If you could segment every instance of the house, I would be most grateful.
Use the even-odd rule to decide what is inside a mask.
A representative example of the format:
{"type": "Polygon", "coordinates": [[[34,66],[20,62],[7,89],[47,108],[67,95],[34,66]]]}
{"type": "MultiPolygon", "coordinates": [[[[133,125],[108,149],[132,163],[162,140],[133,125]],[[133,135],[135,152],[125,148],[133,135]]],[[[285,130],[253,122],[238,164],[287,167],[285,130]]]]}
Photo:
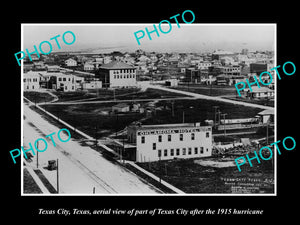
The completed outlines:
{"type": "Polygon", "coordinates": [[[274,110],[272,109],[269,109],[262,111],[258,113],[258,115],[260,119],[260,121],[264,124],[269,123],[273,123],[274,121],[274,110]]]}
{"type": "Polygon", "coordinates": [[[272,98],[276,95],[275,94],[274,90],[271,89],[267,87],[262,87],[255,86],[251,87],[252,91],[251,92],[249,88],[245,88],[244,91],[246,93],[246,97],[251,98],[261,99],[268,98],[272,98]]]}
{"type": "Polygon", "coordinates": [[[208,70],[208,68],[212,66],[212,63],[207,61],[200,61],[198,64],[198,69],[203,70],[208,70]]]}
{"type": "Polygon", "coordinates": [[[70,58],[66,60],[65,61],[65,65],[69,67],[72,67],[77,66],[77,61],[71,58],[70,58]]]}
{"type": "Polygon", "coordinates": [[[94,70],[94,65],[92,63],[86,62],[84,65],[84,69],[83,67],[84,71],[90,71],[94,70]]]}
{"type": "Polygon", "coordinates": [[[113,61],[111,62],[103,65],[99,67],[99,69],[96,73],[96,77],[101,79],[99,80],[101,80],[104,87],[113,87],[111,88],[120,87],[135,87],[137,86],[136,77],[136,68],[123,62],[119,61],[113,61]]]}
{"type": "Polygon", "coordinates": [[[91,89],[97,89],[102,88],[102,82],[100,81],[93,80],[95,81],[84,82],[82,83],[82,87],[84,90],[91,89]]]}
{"type": "Polygon", "coordinates": [[[47,72],[60,72],[60,66],[54,65],[46,65],[46,68],[47,72]]]}
{"type": "Polygon", "coordinates": [[[178,80],[176,79],[168,79],[170,80],[166,80],[165,83],[166,86],[173,87],[178,86],[178,80]]]}

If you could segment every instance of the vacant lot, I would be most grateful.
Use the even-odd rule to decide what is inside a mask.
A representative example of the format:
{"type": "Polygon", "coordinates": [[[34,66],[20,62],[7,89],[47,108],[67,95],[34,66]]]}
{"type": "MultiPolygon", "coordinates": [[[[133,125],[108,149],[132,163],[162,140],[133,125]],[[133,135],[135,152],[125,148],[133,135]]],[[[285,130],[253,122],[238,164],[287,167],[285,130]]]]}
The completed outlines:
{"type": "MultiPolygon", "coordinates": [[[[75,105],[43,105],[42,107],[79,129],[94,137],[97,131],[97,137],[103,137],[123,129],[131,123],[143,119],[142,124],[157,124],[182,123],[184,118],[184,122],[202,122],[202,125],[206,119],[214,120],[214,110],[213,106],[219,106],[222,113],[227,113],[226,118],[235,118],[254,117],[262,109],[260,109],[208,100],[198,99],[197,100],[165,100],[156,102],[154,107],[150,108],[147,114],[145,113],[136,113],[132,112],[119,114],[115,114],[109,113],[112,106],[117,104],[116,102],[106,103],[81,104],[79,103],[75,105]],[[172,113],[172,101],[174,102],[174,113],[172,113]],[[106,114],[102,112],[108,112],[106,114]]],[[[141,103],[141,107],[148,108],[148,102],[141,103]]]]}
{"type": "Polygon", "coordinates": [[[253,168],[248,165],[244,165],[241,172],[239,172],[236,166],[229,166],[234,164],[227,159],[225,160],[213,158],[200,159],[188,159],[165,161],[146,163],[139,163],[140,166],[180,189],[186,193],[238,193],[242,188],[245,193],[245,189],[249,193],[274,193],[274,185],[268,181],[274,180],[274,173],[273,166],[271,161],[265,161],[260,164],[253,163],[253,168]],[[223,161],[220,165],[225,167],[209,166],[215,164],[211,162],[219,160],[223,161]],[[200,166],[199,161],[204,160],[200,166]]]}
{"type": "Polygon", "coordinates": [[[179,85],[178,87],[174,87],[174,89],[182,90],[205,95],[216,96],[221,96],[225,95],[234,96],[237,94],[236,88],[233,86],[225,86],[211,85],[195,84],[191,84],[189,85],[185,84],[183,85],[179,85]]]}
{"type": "Polygon", "coordinates": [[[214,120],[215,113],[214,106],[219,106],[219,110],[223,113],[227,113],[226,119],[235,118],[243,118],[254,117],[257,113],[262,111],[261,109],[250,107],[215,101],[200,99],[195,100],[174,100],[174,113],[172,113],[172,101],[159,101],[156,105],[159,110],[156,110],[156,114],[144,122],[146,124],[152,124],[175,123],[182,123],[183,121],[188,123],[193,122],[200,122],[204,123],[205,119],[214,120]]]}

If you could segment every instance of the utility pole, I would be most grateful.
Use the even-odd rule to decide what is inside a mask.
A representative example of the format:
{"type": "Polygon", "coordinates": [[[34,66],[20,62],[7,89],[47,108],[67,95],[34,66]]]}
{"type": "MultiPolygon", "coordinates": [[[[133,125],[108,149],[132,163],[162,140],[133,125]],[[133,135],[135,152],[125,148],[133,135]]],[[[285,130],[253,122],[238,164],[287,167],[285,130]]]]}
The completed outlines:
{"type": "Polygon", "coordinates": [[[98,130],[98,126],[96,123],[95,132],[95,142],[96,152],[98,148],[97,134],[98,130]]]}
{"type": "MultiPolygon", "coordinates": [[[[40,151],[37,151],[37,169],[39,164],[38,161],[38,152],[40,151]]],[[[38,150],[38,146],[39,144],[38,143],[40,142],[37,142],[37,146],[36,146],[38,150]]]]}
{"type": "Polygon", "coordinates": [[[59,193],[59,169],[58,158],[57,161],[57,193],[59,193]]]}
{"type": "Polygon", "coordinates": [[[224,126],[224,136],[226,136],[226,129],[225,120],[225,116],[228,114],[224,113],[221,115],[223,116],[224,126]]]}
{"type": "Polygon", "coordinates": [[[216,128],[217,123],[216,119],[217,113],[217,109],[219,109],[219,106],[213,106],[214,110],[214,127],[216,128]]]}
{"type": "Polygon", "coordinates": [[[266,130],[266,142],[267,146],[269,141],[267,140],[269,139],[268,136],[268,131],[269,121],[267,121],[266,130]]]}
{"type": "Polygon", "coordinates": [[[172,117],[174,117],[174,101],[175,100],[171,101],[172,107],[172,117]]]}
{"type": "MultiPolygon", "coordinates": [[[[161,184],[161,156],[159,156],[159,181],[161,184]]],[[[162,152],[161,153],[162,155],[162,152]]]]}
{"type": "Polygon", "coordinates": [[[185,121],[185,113],[183,109],[182,118],[182,123],[186,122],[185,121]]]}

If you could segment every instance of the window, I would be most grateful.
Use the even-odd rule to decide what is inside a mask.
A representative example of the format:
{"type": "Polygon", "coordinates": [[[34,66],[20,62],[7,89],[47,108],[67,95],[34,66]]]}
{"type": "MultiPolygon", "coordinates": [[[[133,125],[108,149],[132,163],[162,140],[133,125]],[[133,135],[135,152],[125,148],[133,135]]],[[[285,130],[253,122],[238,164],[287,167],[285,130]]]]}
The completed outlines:
{"type": "Polygon", "coordinates": [[[174,156],[174,149],[170,149],[170,155],[173,156],[174,156]]]}
{"type": "Polygon", "coordinates": [[[183,148],[182,155],[186,155],[186,148],[183,148]]]}
{"type": "Polygon", "coordinates": [[[170,143],[171,139],[171,135],[168,135],[168,140],[170,143]]]}
{"type": "Polygon", "coordinates": [[[120,79],[122,79],[122,75],[120,75],[120,79]]]}
{"type": "Polygon", "coordinates": [[[192,148],[188,148],[188,153],[190,156],[192,152],[192,148]]]}
{"type": "Polygon", "coordinates": [[[158,142],[162,142],[162,135],[159,135],[158,138],[158,142]]]}
{"type": "Polygon", "coordinates": [[[158,150],[158,157],[161,157],[161,150],[158,150]]]}
{"type": "Polygon", "coordinates": [[[165,157],[168,156],[168,150],[166,148],[164,151],[164,155],[165,157]]]}
{"type": "Polygon", "coordinates": [[[206,132],[206,138],[209,138],[209,132],[206,132]]]}
{"type": "Polygon", "coordinates": [[[25,79],[24,77],[23,82],[26,82],[26,78],[25,79]]]}
{"type": "Polygon", "coordinates": [[[58,78],[58,81],[62,81],[62,78],[58,78]]]}
{"type": "Polygon", "coordinates": [[[195,134],[193,133],[191,133],[191,140],[195,140],[195,134]]]}
{"type": "Polygon", "coordinates": [[[153,143],[153,150],[156,150],[156,143],[153,143]]]}
{"type": "Polygon", "coordinates": [[[208,152],[208,148],[206,148],[206,152],[208,152]]]}
{"type": "Polygon", "coordinates": [[[176,154],[177,156],[180,155],[180,149],[178,147],[176,150],[176,154]]]}
{"type": "Polygon", "coordinates": [[[114,75],[114,79],[116,79],[116,75],[114,75]]]}
{"type": "Polygon", "coordinates": [[[141,143],[145,143],[145,136],[142,136],[141,139],[141,143]]]}
{"type": "Polygon", "coordinates": [[[183,134],[180,134],[180,141],[183,141],[183,134]]]}
{"type": "Polygon", "coordinates": [[[66,78],[63,78],[63,81],[66,81],[66,78]]]}
{"type": "Polygon", "coordinates": [[[198,148],[196,146],[194,149],[194,154],[198,154],[198,148]]]}
{"type": "Polygon", "coordinates": [[[200,153],[203,154],[204,152],[203,147],[200,147],[200,153]]]}

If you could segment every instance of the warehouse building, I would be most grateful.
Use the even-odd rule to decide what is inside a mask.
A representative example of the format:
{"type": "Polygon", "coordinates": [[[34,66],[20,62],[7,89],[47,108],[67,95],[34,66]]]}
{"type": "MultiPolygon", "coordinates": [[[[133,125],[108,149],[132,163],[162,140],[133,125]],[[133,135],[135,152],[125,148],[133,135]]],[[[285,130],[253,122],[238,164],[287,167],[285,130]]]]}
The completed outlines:
{"type": "Polygon", "coordinates": [[[162,160],[168,160],[176,158],[183,158],[206,157],[212,155],[212,130],[211,126],[200,126],[200,123],[184,123],[180,124],[172,124],[150,125],[132,125],[127,128],[127,135],[128,141],[136,146],[135,157],[135,161],[140,162],[148,162],[162,160]]]}

